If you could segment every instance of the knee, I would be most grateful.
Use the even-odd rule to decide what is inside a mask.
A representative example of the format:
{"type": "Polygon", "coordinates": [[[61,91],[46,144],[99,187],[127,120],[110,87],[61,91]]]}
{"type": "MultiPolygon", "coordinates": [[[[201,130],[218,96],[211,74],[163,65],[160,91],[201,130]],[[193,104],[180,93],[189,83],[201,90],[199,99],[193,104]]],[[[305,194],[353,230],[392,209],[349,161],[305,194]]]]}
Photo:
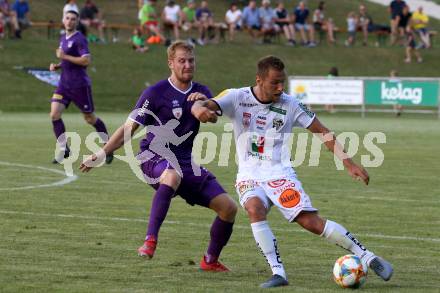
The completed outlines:
{"type": "Polygon", "coordinates": [[[88,124],[93,125],[96,123],[96,117],[92,114],[85,114],[84,117],[84,119],[88,124]]]}
{"type": "Polygon", "coordinates": [[[160,179],[160,184],[164,184],[169,186],[175,190],[177,190],[181,182],[181,178],[177,172],[177,171],[170,169],[166,169],[168,170],[165,170],[160,179]]]}
{"type": "Polygon", "coordinates": [[[262,221],[266,219],[266,208],[263,206],[265,205],[249,205],[245,207],[249,218],[251,221],[252,222],[262,221]]]}
{"type": "Polygon", "coordinates": [[[61,119],[61,113],[57,111],[51,111],[49,115],[51,120],[54,121],[61,119]]]}
{"type": "Polygon", "coordinates": [[[302,213],[297,217],[296,222],[299,224],[305,229],[315,234],[320,235],[324,230],[326,220],[322,218],[318,215],[315,213],[302,213]]]}
{"type": "Polygon", "coordinates": [[[221,212],[222,215],[219,214],[219,215],[226,219],[233,220],[234,220],[238,210],[237,204],[231,199],[230,199],[225,205],[221,212]]]}

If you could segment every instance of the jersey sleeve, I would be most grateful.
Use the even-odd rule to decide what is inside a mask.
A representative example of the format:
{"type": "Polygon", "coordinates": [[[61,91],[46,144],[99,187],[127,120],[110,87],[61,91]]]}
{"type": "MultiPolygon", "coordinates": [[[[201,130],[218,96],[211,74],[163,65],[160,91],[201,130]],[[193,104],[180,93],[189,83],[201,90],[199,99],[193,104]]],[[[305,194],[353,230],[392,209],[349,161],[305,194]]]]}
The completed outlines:
{"type": "Polygon", "coordinates": [[[78,50],[79,56],[91,55],[88,47],[88,43],[86,38],[81,38],[77,46],[78,46],[78,50]]]}
{"type": "Polygon", "coordinates": [[[294,120],[293,126],[295,127],[308,128],[314,120],[315,118],[315,113],[308,109],[307,106],[295,99],[294,100],[292,104],[293,122],[294,120]]]}
{"type": "Polygon", "coordinates": [[[128,118],[133,121],[143,126],[146,126],[153,123],[154,119],[153,115],[154,113],[154,103],[153,105],[154,96],[152,90],[146,89],[141,95],[131,113],[128,118]]]}
{"type": "Polygon", "coordinates": [[[235,89],[226,89],[216,96],[213,100],[219,107],[222,114],[224,113],[224,114],[230,118],[233,118],[235,113],[237,94],[238,91],[235,89]]]}

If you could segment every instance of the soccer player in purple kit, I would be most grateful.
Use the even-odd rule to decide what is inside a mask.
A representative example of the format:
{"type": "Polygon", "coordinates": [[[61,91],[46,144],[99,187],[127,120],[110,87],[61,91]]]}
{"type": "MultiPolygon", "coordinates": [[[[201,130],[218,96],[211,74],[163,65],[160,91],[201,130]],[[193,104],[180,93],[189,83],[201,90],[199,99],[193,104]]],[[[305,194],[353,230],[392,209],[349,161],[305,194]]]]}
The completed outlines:
{"type": "MultiPolygon", "coordinates": [[[[61,62],[57,64],[51,63],[49,68],[51,71],[62,70],[61,76],[59,84],[52,97],[50,116],[52,120],[54,133],[60,146],[60,152],[52,162],[56,164],[69,156],[70,152],[66,139],[63,135],[66,131],[64,123],[61,117],[63,112],[69,105],[71,101],[78,107],[83,114],[86,122],[94,127],[98,133],[102,134],[101,138],[105,141],[108,139],[108,133],[104,122],[94,114],[94,106],[92,98],[91,82],[86,70],[91,61],[91,56],[85,36],[76,30],[79,19],[78,12],[72,10],[66,12],[63,18],[63,23],[66,33],[61,36],[59,48],[56,51],[56,56],[61,62]]],[[[113,159],[113,154],[109,153],[106,157],[106,163],[111,163],[113,159]]]]}
{"type": "MultiPolygon", "coordinates": [[[[151,157],[142,160],[141,168],[146,178],[160,179],[157,183],[148,182],[156,191],[153,198],[146,237],[144,243],[138,250],[138,254],[145,257],[152,258],[156,248],[159,230],[166,216],[172,199],[175,195],[179,195],[191,205],[198,205],[212,209],[216,212],[217,216],[212,224],[210,232],[211,239],[207,250],[200,263],[200,269],[207,271],[230,271],[218,259],[223,248],[227,243],[231,235],[237,209],[236,203],[225,191],[209,171],[195,164],[192,160],[192,150],[194,139],[199,130],[200,122],[191,114],[191,107],[198,98],[206,97],[211,98],[212,94],[206,86],[192,81],[195,69],[194,47],[186,42],[177,41],[167,49],[168,63],[171,73],[169,78],[161,81],[146,89],[142,94],[129,118],[111,137],[101,152],[95,153],[83,162],[80,167],[81,171],[87,172],[93,167],[93,163],[105,155],[113,152],[127,142],[124,136],[128,134],[127,138],[131,138],[139,126],[148,126],[146,137],[141,141],[140,146],[142,153],[138,158],[147,153],[151,157]]],[[[207,112],[204,119],[214,122],[217,118],[214,112],[207,112]]]]}

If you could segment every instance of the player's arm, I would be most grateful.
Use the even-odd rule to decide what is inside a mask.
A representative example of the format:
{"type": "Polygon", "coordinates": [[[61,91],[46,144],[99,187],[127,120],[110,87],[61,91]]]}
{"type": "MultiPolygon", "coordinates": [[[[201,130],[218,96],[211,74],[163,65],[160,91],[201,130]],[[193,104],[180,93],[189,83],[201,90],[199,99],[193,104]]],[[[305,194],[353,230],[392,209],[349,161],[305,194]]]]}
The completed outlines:
{"type": "Polygon", "coordinates": [[[345,152],[342,146],[336,139],[335,135],[326,127],[321,123],[316,116],[313,121],[307,129],[311,132],[319,136],[321,140],[323,140],[326,147],[338,157],[342,161],[348,172],[352,177],[358,180],[362,180],[367,186],[369,182],[369,176],[366,170],[362,167],[356,164],[345,152]]]}
{"type": "Polygon", "coordinates": [[[217,122],[217,117],[221,115],[221,111],[217,103],[212,100],[197,100],[193,105],[191,109],[191,112],[196,119],[203,123],[210,122],[214,123],[217,122]]]}
{"type": "Polygon", "coordinates": [[[91,61],[91,57],[89,54],[78,57],[72,56],[65,53],[62,49],[63,48],[58,48],[56,51],[56,56],[61,60],[65,60],[75,64],[78,65],[86,67],[86,66],[90,65],[91,61]]]}
{"type": "Polygon", "coordinates": [[[131,120],[127,120],[127,122],[118,128],[115,132],[110,138],[108,142],[104,145],[103,149],[96,153],[90,156],[80,165],[80,169],[82,172],[86,172],[90,171],[93,167],[95,161],[99,158],[105,158],[106,155],[112,153],[124,145],[124,143],[130,140],[139,126],[139,124],[131,120]]]}
{"type": "Polygon", "coordinates": [[[50,72],[51,71],[55,71],[61,68],[61,63],[56,63],[58,64],[54,63],[51,63],[49,67],[50,72]]]}

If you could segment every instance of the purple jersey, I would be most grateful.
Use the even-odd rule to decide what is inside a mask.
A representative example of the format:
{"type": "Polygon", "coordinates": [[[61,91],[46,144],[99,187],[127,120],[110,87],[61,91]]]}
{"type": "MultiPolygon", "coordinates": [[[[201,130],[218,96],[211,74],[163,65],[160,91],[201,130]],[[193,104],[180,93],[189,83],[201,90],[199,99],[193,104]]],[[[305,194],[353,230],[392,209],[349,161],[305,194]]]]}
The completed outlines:
{"type": "Polygon", "coordinates": [[[210,90],[205,86],[198,83],[192,82],[190,88],[184,92],[174,87],[169,79],[163,80],[145,90],[137,102],[133,112],[129,118],[144,126],[153,126],[148,128],[146,137],[140,142],[141,151],[149,150],[154,152],[152,145],[152,141],[164,141],[164,147],[168,147],[173,153],[181,164],[190,162],[193,143],[195,137],[199,131],[200,123],[191,113],[192,102],[187,101],[187,97],[192,93],[199,92],[205,95],[209,98],[213,98],[210,90]],[[166,132],[161,127],[158,134],[164,137],[156,137],[153,132],[158,133],[153,130],[154,126],[161,126],[165,125],[172,120],[177,120],[179,125],[171,127],[172,133],[166,132]],[[179,144],[175,145],[171,136],[183,137],[192,131],[192,133],[183,141],[179,144]]]}
{"type": "MultiPolygon", "coordinates": [[[[74,63],[64,60],[62,60],[61,65],[62,71],[59,86],[60,87],[68,89],[71,88],[77,88],[91,85],[90,79],[87,74],[86,67],[74,64],[74,63]]],[[[64,52],[65,54],[76,57],[82,57],[80,56],[90,55],[88,47],[87,39],[78,31],[68,37],[64,33],[60,38],[60,47],[64,52]]]]}

